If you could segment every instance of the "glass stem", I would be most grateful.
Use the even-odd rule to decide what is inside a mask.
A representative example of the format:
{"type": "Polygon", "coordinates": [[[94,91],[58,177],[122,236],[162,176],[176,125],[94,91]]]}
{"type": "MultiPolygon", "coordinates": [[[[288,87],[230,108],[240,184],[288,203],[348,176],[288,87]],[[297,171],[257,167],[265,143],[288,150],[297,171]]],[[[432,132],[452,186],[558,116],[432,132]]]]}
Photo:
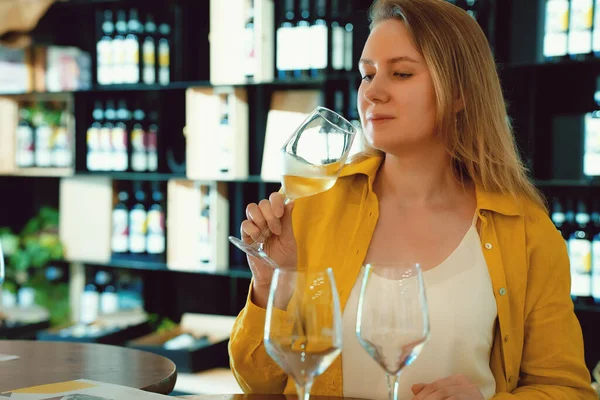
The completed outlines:
{"type": "Polygon", "coordinates": [[[310,391],[312,387],[313,383],[312,378],[311,380],[307,380],[304,385],[299,385],[301,384],[296,383],[297,395],[298,400],[309,400],[310,396],[310,391]]]}
{"type": "Polygon", "coordinates": [[[394,375],[387,373],[386,374],[388,385],[389,400],[398,400],[398,390],[400,373],[394,375]]]}

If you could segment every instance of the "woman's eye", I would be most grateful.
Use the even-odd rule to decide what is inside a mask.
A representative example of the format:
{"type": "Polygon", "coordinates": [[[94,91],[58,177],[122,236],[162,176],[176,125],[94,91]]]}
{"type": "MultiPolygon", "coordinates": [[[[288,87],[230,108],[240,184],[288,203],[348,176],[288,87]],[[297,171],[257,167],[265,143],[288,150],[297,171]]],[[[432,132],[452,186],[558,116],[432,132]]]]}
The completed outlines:
{"type": "Polygon", "coordinates": [[[372,74],[366,74],[364,75],[360,78],[364,81],[370,82],[373,78],[374,75],[372,74]]]}
{"type": "Polygon", "coordinates": [[[394,75],[396,77],[398,77],[402,79],[406,79],[410,78],[413,74],[409,73],[405,73],[395,72],[394,75]]]}

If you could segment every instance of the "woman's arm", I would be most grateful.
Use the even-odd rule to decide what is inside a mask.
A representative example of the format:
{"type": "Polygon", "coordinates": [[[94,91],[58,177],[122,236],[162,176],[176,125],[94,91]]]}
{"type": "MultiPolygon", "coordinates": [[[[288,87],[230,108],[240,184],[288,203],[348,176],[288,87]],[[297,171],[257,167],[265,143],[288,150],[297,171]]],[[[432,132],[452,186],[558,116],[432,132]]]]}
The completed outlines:
{"type": "Polygon", "coordinates": [[[535,230],[541,229],[528,244],[530,262],[527,285],[524,334],[524,343],[518,388],[510,394],[505,393],[494,396],[496,400],[522,399],[541,400],[570,400],[574,399],[591,400],[599,400],[591,387],[591,378],[584,362],[583,338],[570,295],[571,286],[570,265],[564,240],[547,217],[536,222],[535,230]]]}
{"type": "MultiPolygon", "coordinates": [[[[237,381],[245,393],[270,394],[282,394],[286,386],[288,376],[273,360],[267,353],[263,341],[263,337],[266,315],[266,310],[252,303],[253,283],[251,283],[248,297],[245,307],[237,317],[230,337],[229,346],[230,366],[237,381]]],[[[289,319],[284,311],[274,309],[275,317],[283,322],[289,319]]]]}

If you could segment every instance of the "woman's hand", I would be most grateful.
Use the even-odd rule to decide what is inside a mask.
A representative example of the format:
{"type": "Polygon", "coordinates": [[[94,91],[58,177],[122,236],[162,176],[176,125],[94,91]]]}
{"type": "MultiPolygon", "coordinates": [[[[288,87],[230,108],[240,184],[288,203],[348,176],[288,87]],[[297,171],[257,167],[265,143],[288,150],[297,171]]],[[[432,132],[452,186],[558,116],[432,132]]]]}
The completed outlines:
{"type": "Polygon", "coordinates": [[[463,375],[459,374],[427,384],[414,384],[411,388],[414,395],[413,400],[485,400],[477,386],[472,383],[463,375]]]}
{"type": "MultiPolygon", "coordinates": [[[[284,206],[284,197],[281,193],[275,192],[270,195],[268,199],[261,200],[258,204],[254,203],[249,204],[246,209],[247,219],[241,223],[241,237],[247,243],[251,243],[260,237],[261,233],[267,228],[272,234],[264,244],[264,251],[277,265],[283,268],[297,268],[297,247],[293,231],[291,214],[293,209],[293,202],[284,206]]],[[[265,308],[266,300],[274,269],[267,263],[258,258],[248,256],[248,262],[253,275],[253,300],[256,305],[265,308]]]]}

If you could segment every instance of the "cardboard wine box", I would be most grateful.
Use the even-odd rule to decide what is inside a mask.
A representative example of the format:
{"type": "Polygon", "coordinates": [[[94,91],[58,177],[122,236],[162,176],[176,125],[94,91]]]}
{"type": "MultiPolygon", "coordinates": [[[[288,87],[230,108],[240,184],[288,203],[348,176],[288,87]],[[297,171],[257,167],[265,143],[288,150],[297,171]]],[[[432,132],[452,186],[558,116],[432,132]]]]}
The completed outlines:
{"type": "Polygon", "coordinates": [[[215,315],[191,314],[184,314],[179,325],[174,329],[163,332],[150,334],[127,343],[128,347],[151,352],[168,358],[176,364],[178,372],[187,373],[222,367],[229,367],[228,344],[235,317],[215,315]],[[183,338],[194,338],[181,340],[187,341],[187,345],[177,346],[164,346],[176,337],[183,338]]]}

